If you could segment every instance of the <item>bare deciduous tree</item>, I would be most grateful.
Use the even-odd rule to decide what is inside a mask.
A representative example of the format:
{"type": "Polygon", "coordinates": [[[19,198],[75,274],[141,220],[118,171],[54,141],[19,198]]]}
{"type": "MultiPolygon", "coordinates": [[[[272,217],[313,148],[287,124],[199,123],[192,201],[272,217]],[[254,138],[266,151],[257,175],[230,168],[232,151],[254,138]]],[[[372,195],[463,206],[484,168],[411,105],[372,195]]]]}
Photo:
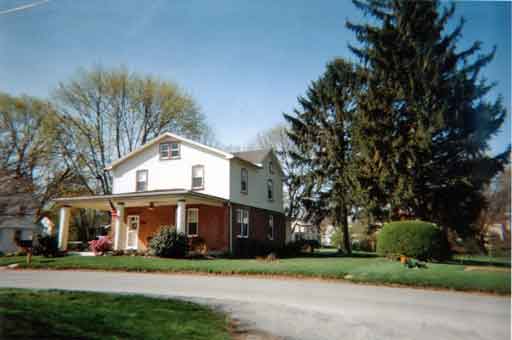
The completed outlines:
{"type": "Polygon", "coordinates": [[[287,129],[285,124],[281,124],[258,134],[252,144],[257,147],[266,148],[272,148],[275,152],[280,162],[284,173],[283,184],[285,211],[286,216],[290,221],[303,218],[305,214],[300,199],[304,189],[304,185],[297,180],[304,171],[304,167],[291,161],[290,153],[295,150],[295,146],[289,138],[287,134],[287,129]]]}
{"type": "Polygon", "coordinates": [[[98,67],[91,70],[82,70],[70,81],[59,84],[54,96],[61,128],[58,138],[67,163],[73,170],[83,178],[91,192],[111,193],[112,176],[104,169],[115,159],[119,158],[164,132],[173,132],[194,139],[211,138],[211,133],[194,100],[175,84],[152,77],[129,72],[123,68],[107,70],[98,67]]]}

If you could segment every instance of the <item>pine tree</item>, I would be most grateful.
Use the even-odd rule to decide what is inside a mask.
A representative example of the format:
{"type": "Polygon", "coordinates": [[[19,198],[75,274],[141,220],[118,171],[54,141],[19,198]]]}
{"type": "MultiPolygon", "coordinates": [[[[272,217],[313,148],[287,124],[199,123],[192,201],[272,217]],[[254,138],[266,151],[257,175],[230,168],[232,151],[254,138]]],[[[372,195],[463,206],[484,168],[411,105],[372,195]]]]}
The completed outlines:
{"type": "Polygon", "coordinates": [[[306,218],[313,220],[318,223],[326,216],[332,217],[335,226],[343,231],[345,252],[351,253],[351,245],[348,224],[348,218],[358,196],[356,153],[353,142],[355,125],[354,126],[355,99],[360,88],[360,82],[357,69],[351,63],[338,59],[328,64],[324,75],[310,85],[305,97],[298,97],[299,108],[294,111],[294,115],[284,115],[286,120],[290,123],[289,136],[297,147],[297,151],[291,154],[293,161],[307,169],[298,181],[304,184],[304,191],[302,202],[308,214],[306,218]]]}
{"type": "Polygon", "coordinates": [[[494,58],[494,52],[476,55],[482,45],[477,41],[468,50],[457,51],[456,43],[462,32],[463,20],[453,32],[445,34],[447,23],[454,13],[454,6],[441,9],[437,1],[414,2],[410,1],[354,0],[356,6],[374,19],[375,24],[355,24],[348,22],[346,26],[354,32],[361,46],[350,48],[364,65],[366,83],[358,98],[357,108],[360,127],[361,155],[365,160],[360,172],[362,184],[371,199],[367,206],[374,208],[390,206],[392,212],[405,211],[419,218],[436,222],[446,228],[452,228],[463,234],[469,232],[485,202],[482,192],[483,187],[506,163],[508,151],[493,157],[488,155],[490,138],[498,132],[507,114],[500,98],[492,102],[485,97],[494,86],[479,77],[481,70],[494,58]]]}

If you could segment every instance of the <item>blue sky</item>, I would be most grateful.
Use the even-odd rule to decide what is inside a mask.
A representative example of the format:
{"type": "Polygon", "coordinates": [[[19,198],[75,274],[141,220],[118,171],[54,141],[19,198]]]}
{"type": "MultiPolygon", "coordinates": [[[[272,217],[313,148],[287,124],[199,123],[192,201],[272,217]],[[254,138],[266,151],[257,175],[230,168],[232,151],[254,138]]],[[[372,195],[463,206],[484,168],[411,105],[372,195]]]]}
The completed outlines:
{"type": "MultiPolygon", "coordinates": [[[[349,1],[265,0],[260,1],[240,0],[204,1],[200,0],[160,1],[98,1],[52,0],[27,10],[0,15],[0,91],[16,94],[24,93],[47,98],[59,82],[68,79],[81,67],[90,67],[100,64],[105,67],[125,66],[132,71],[151,74],[177,83],[196,99],[221,143],[229,145],[245,144],[251,141],[258,132],[282,122],[282,113],[291,111],[296,104],[297,96],[303,94],[309,82],[319,76],[330,59],[340,56],[353,59],[346,45],[354,40],[353,34],[344,27],[345,20],[359,21],[364,18],[349,1]]],[[[467,21],[459,46],[466,47],[476,40],[482,40],[485,52],[497,45],[496,59],[484,71],[484,77],[499,84],[491,95],[502,94],[507,104],[508,118],[503,130],[491,143],[493,152],[502,151],[510,140],[511,64],[511,3],[475,2],[457,2],[456,19],[463,15],[467,21]]],[[[0,11],[32,2],[32,0],[0,0],[0,11]]]]}

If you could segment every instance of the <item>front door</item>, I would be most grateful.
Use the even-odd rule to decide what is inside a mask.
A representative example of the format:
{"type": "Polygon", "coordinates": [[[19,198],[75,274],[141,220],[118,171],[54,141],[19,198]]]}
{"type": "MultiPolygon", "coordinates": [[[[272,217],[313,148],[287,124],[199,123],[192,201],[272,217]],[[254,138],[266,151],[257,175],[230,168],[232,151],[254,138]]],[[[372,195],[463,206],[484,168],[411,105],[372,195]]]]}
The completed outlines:
{"type": "Polygon", "coordinates": [[[140,224],[140,220],[138,215],[128,215],[127,218],[127,244],[126,248],[129,249],[137,249],[138,247],[138,233],[140,224]]]}

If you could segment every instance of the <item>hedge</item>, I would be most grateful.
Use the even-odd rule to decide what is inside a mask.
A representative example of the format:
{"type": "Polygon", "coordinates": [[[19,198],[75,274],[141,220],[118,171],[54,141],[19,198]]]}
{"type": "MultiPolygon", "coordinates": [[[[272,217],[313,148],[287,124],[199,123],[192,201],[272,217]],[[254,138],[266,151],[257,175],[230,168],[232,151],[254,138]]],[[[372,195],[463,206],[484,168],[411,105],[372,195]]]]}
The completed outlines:
{"type": "Polygon", "coordinates": [[[377,241],[377,251],[380,255],[387,256],[396,256],[403,255],[422,260],[440,260],[443,256],[442,248],[443,246],[441,229],[435,224],[418,220],[412,220],[410,221],[401,221],[386,223],[379,233],[377,241]]]}

